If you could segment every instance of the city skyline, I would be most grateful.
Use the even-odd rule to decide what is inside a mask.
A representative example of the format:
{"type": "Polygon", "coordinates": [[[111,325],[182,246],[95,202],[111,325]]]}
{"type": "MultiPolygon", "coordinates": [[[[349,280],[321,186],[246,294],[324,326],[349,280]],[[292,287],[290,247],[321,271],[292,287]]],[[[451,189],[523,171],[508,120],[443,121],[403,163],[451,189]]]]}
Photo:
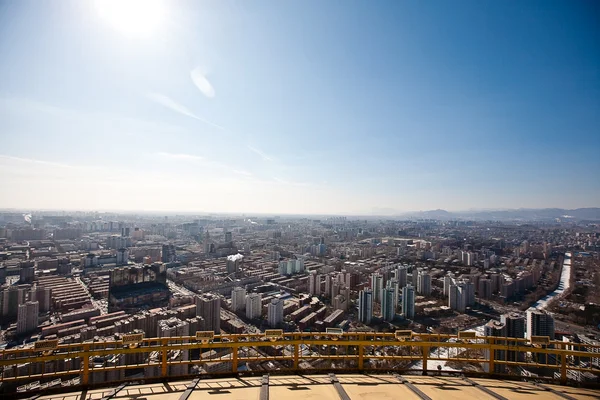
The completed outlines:
{"type": "Polygon", "coordinates": [[[0,49],[6,61],[0,65],[0,138],[0,184],[3,188],[0,208],[34,209],[291,214],[384,215],[423,210],[443,210],[600,207],[599,157],[600,89],[597,8],[590,2],[541,2],[502,4],[473,2],[409,3],[383,2],[378,8],[355,2],[284,4],[179,1],[129,1],[130,7],[112,8],[99,1],[61,3],[61,7],[31,1],[5,2],[0,7],[0,49]]]}

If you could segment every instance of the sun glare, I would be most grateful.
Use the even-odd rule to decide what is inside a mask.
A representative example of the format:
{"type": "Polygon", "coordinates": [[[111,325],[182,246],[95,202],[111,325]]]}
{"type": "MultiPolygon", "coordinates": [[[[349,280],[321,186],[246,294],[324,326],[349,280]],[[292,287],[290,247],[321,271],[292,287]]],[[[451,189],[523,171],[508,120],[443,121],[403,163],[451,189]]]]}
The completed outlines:
{"type": "Polygon", "coordinates": [[[163,0],[95,0],[95,6],[100,17],[116,29],[128,36],[147,36],[153,33],[165,21],[165,10],[163,0]]]}

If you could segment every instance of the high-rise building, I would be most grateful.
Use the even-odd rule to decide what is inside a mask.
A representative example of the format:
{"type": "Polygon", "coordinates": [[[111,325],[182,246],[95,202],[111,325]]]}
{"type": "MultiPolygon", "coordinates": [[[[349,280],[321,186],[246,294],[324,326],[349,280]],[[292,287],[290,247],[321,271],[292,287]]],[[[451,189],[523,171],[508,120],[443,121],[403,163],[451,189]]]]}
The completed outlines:
{"type": "Polygon", "coordinates": [[[245,311],[246,299],[246,292],[245,288],[237,287],[232,290],[231,298],[232,310],[235,312],[245,311]]]}
{"type": "Polygon", "coordinates": [[[395,300],[395,292],[394,288],[384,288],[382,291],[382,300],[381,309],[382,317],[384,321],[392,321],[395,317],[395,310],[396,306],[394,302],[395,300]]]}
{"type": "Polygon", "coordinates": [[[267,309],[268,323],[270,327],[274,328],[280,325],[283,321],[283,300],[279,299],[273,299],[268,305],[267,309]]]}
{"type": "Polygon", "coordinates": [[[501,337],[506,337],[506,328],[505,324],[499,321],[494,320],[490,320],[486,325],[484,325],[484,336],[501,337]]]}
{"type": "Polygon", "coordinates": [[[527,310],[527,329],[526,334],[528,339],[531,339],[532,336],[548,336],[553,341],[555,337],[555,332],[554,319],[550,313],[536,309],[532,310],[527,310]]]}
{"type": "Polygon", "coordinates": [[[229,255],[227,258],[226,265],[226,269],[228,274],[232,274],[236,273],[240,270],[240,266],[243,262],[243,255],[238,253],[234,255],[229,255]]]}
{"type": "Polygon", "coordinates": [[[512,312],[501,316],[501,322],[505,324],[506,328],[506,336],[514,338],[524,338],[526,330],[526,320],[524,316],[516,312],[512,312]]]}
{"type": "MultiPolygon", "coordinates": [[[[173,317],[167,319],[158,321],[157,328],[157,332],[159,337],[189,336],[195,334],[195,332],[190,332],[190,327],[189,322],[173,317]]],[[[187,374],[189,369],[189,364],[169,365],[168,373],[173,375],[182,374],[187,374]]],[[[183,349],[177,356],[180,361],[185,361],[189,360],[189,349],[183,349]]]]}
{"type": "MultiPolygon", "coordinates": [[[[174,262],[176,259],[176,250],[174,245],[168,244],[164,244],[166,245],[162,245],[161,260],[161,261],[165,263],[174,262]]],[[[123,247],[127,247],[125,246],[120,246],[123,247]]]]}
{"type": "Polygon", "coordinates": [[[259,318],[262,313],[262,298],[261,294],[257,293],[251,293],[246,296],[246,318],[251,319],[259,318]]]}
{"type": "Polygon", "coordinates": [[[412,273],[411,279],[411,283],[414,288],[416,288],[418,284],[418,277],[420,273],[422,270],[422,268],[413,268],[412,273]]]}
{"type": "Polygon", "coordinates": [[[39,285],[32,288],[31,293],[31,301],[39,301],[39,312],[42,313],[46,312],[50,310],[52,289],[50,287],[40,286],[39,285]]]}
{"type": "Polygon", "coordinates": [[[17,317],[18,306],[25,303],[26,297],[26,288],[29,287],[25,285],[13,286],[6,287],[2,292],[2,310],[1,316],[5,318],[13,318],[17,317]]]}
{"type": "Polygon", "coordinates": [[[408,268],[403,266],[396,268],[396,278],[398,282],[398,286],[401,290],[407,284],[408,268]]]}
{"type": "Polygon", "coordinates": [[[367,289],[359,291],[358,312],[359,321],[365,324],[370,324],[372,320],[373,314],[373,291],[370,289],[367,289]]]}
{"type": "Polygon", "coordinates": [[[464,284],[465,286],[466,306],[473,306],[475,303],[475,286],[473,283],[469,282],[465,282],[464,284]]]}
{"type": "Polygon", "coordinates": [[[332,290],[332,282],[333,280],[331,274],[327,274],[325,277],[325,296],[331,298],[332,298],[332,294],[331,296],[332,290]]]}
{"type": "Polygon", "coordinates": [[[25,303],[18,306],[17,328],[16,332],[18,335],[26,333],[31,332],[37,329],[38,325],[39,307],[39,303],[36,301],[30,301],[25,303]]]}
{"type": "MultiPolygon", "coordinates": [[[[521,339],[525,337],[526,327],[526,318],[522,315],[515,312],[510,312],[512,313],[505,314],[501,316],[501,321],[505,326],[506,332],[506,336],[510,338],[519,338],[521,339]]],[[[506,361],[523,361],[524,357],[522,353],[519,353],[515,351],[506,351],[506,361]]],[[[507,341],[509,345],[516,345],[519,343],[515,342],[507,341]]]]}
{"type": "Polygon", "coordinates": [[[205,329],[209,331],[213,331],[216,333],[220,333],[220,297],[214,294],[209,293],[196,297],[196,316],[200,316],[204,319],[205,329]]]}
{"type": "Polygon", "coordinates": [[[401,288],[399,286],[397,278],[392,278],[387,282],[386,287],[392,289],[394,292],[394,308],[397,309],[399,308],[399,304],[400,292],[401,288]]]}
{"type": "Polygon", "coordinates": [[[428,272],[424,271],[421,271],[418,276],[418,279],[417,292],[422,295],[427,296],[431,295],[431,276],[428,272]]]}
{"type": "Polygon", "coordinates": [[[371,289],[373,293],[374,302],[375,301],[381,303],[382,299],[382,291],[384,287],[383,284],[383,276],[379,273],[376,272],[371,275],[371,289]]]}
{"type": "Polygon", "coordinates": [[[462,282],[458,282],[450,286],[449,291],[449,301],[448,305],[451,309],[456,310],[462,313],[466,312],[466,302],[467,298],[466,289],[466,283],[462,282]]]}
{"type": "Polygon", "coordinates": [[[300,257],[301,258],[297,258],[295,264],[295,268],[294,273],[303,273],[304,271],[304,259],[300,257]]]}
{"type": "Polygon", "coordinates": [[[232,242],[232,232],[225,232],[225,236],[224,238],[226,243],[228,243],[232,242]]]}
{"type": "MultiPolygon", "coordinates": [[[[527,311],[527,330],[526,334],[528,339],[530,339],[534,336],[545,336],[550,338],[550,340],[555,340],[555,328],[554,319],[551,314],[541,310],[535,309],[527,311]]],[[[534,357],[538,363],[545,364],[549,362],[547,354],[539,353],[533,353],[534,357]]],[[[545,345],[541,346],[545,348],[545,345]]]]}
{"type": "Polygon", "coordinates": [[[405,319],[414,319],[415,313],[415,296],[414,287],[411,285],[406,285],[402,290],[402,313],[405,319]]]}
{"type": "Polygon", "coordinates": [[[20,276],[19,283],[24,284],[32,283],[35,277],[35,266],[33,262],[29,263],[22,263],[22,265],[19,272],[20,272],[20,276]]]}
{"type": "Polygon", "coordinates": [[[342,288],[341,290],[340,288],[340,293],[335,296],[334,296],[332,304],[333,308],[335,309],[347,311],[350,303],[350,290],[347,288],[342,288]]]}
{"type": "MultiPolygon", "coordinates": [[[[484,335],[494,337],[506,337],[506,327],[504,323],[494,320],[490,320],[484,327],[484,335]]],[[[505,350],[494,350],[494,359],[498,361],[505,361],[506,355],[505,350]]],[[[505,368],[505,364],[496,364],[494,368],[494,372],[499,373],[504,372],[505,368]]],[[[495,344],[504,344],[504,341],[496,341],[495,344]]],[[[489,359],[489,350],[485,350],[487,354],[486,358],[489,359]]],[[[489,368],[489,364],[484,363],[484,368],[489,368]]],[[[486,372],[490,372],[488,369],[486,372]]]]}
{"type": "Polygon", "coordinates": [[[445,296],[449,295],[450,290],[450,286],[454,284],[455,276],[451,273],[450,273],[444,277],[444,282],[443,293],[445,296]]]}
{"type": "Polygon", "coordinates": [[[315,295],[319,296],[321,293],[321,275],[317,273],[317,271],[312,270],[309,276],[309,292],[311,295],[315,295]]]}
{"type": "Polygon", "coordinates": [[[491,279],[480,279],[479,282],[478,293],[480,298],[485,299],[490,299],[492,295],[492,283],[491,279]]]}

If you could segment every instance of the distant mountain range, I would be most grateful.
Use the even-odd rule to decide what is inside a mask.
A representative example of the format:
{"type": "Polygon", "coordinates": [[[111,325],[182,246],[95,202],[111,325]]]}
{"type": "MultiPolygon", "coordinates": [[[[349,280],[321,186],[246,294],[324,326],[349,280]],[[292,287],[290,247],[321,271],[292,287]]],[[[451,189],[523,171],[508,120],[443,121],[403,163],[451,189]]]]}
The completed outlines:
{"type": "Polygon", "coordinates": [[[534,221],[553,220],[557,219],[564,220],[575,220],[600,221],[600,208],[584,208],[572,209],[547,208],[543,209],[524,209],[502,210],[486,210],[464,211],[450,212],[442,209],[398,214],[398,217],[445,220],[461,219],[478,220],[513,220],[534,221]]]}

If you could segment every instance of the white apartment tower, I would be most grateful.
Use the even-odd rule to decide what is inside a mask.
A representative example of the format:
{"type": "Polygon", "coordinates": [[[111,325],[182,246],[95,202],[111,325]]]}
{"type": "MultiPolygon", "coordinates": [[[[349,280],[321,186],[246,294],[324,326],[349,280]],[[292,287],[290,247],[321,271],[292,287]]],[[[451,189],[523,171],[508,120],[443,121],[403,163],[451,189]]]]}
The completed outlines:
{"type": "Polygon", "coordinates": [[[245,288],[237,287],[232,290],[231,298],[232,310],[235,312],[245,311],[246,299],[246,292],[245,288]]]}
{"type": "Polygon", "coordinates": [[[268,305],[268,322],[269,326],[273,328],[279,326],[283,321],[283,300],[279,299],[273,299],[268,305]]]}

